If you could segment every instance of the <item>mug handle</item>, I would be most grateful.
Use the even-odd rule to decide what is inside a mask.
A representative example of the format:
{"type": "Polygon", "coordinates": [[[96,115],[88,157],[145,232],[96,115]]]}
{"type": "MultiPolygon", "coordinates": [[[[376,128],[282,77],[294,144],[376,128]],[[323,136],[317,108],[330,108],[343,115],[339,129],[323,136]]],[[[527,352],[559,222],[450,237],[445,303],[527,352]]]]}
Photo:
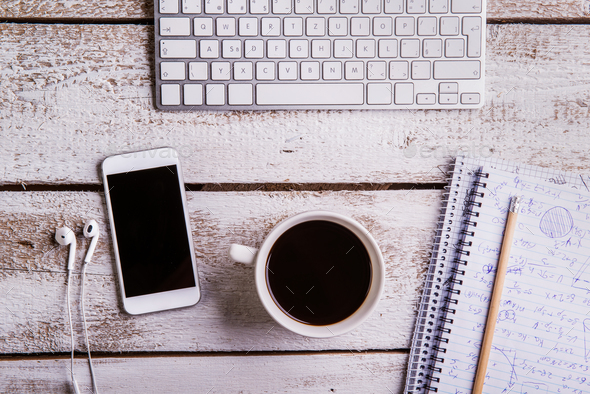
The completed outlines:
{"type": "Polygon", "coordinates": [[[258,249],[237,244],[231,244],[228,251],[230,259],[236,262],[247,264],[251,264],[255,261],[258,249]]]}

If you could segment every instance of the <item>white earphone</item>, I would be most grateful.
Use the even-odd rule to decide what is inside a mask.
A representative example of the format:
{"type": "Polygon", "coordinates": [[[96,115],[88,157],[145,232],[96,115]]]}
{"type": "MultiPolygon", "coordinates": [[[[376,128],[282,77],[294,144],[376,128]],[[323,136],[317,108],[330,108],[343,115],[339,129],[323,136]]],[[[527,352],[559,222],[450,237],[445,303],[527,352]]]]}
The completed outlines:
{"type": "Polygon", "coordinates": [[[73,269],[75,260],[76,244],[76,238],[74,233],[69,227],[63,227],[56,230],[55,240],[61,245],[70,245],[69,255],[68,260],[68,266],[67,268],[69,272],[73,269]]]}
{"type": "Polygon", "coordinates": [[[94,220],[88,220],[85,225],[83,231],[85,238],[92,238],[91,242],[84,260],[85,264],[89,263],[92,257],[98,241],[99,237],[99,228],[98,223],[94,220]]]}
{"type": "MultiPolygon", "coordinates": [[[[70,371],[75,393],[80,394],[80,390],[74,375],[74,340],[70,301],[70,289],[71,275],[74,268],[76,248],[76,238],[74,233],[69,227],[63,227],[56,230],[55,240],[61,245],[70,245],[68,260],[67,299],[69,321],[71,338],[71,362],[70,371]]],[[[98,223],[94,220],[88,220],[84,227],[83,233],[86,238],[92,238],[82,267],[81,288],[81,305],[84,327],[84,331],[88,355],[94,393],[98,394],[94,372],[90,353],[84,307],[84,288],[85,270],[92,257],[98,242],[99,234],[99,228],[98,223]]]]}

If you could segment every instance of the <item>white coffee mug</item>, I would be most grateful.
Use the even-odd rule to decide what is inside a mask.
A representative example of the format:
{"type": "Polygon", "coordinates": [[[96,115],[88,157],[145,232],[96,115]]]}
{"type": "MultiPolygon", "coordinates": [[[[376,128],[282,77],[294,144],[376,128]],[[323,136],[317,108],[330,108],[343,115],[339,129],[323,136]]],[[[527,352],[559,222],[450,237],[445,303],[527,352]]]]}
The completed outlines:
{"type": "Polygon", "coordinates": [[[308,211],[286,219],[276,225],[261,245],[260,249],[234,244],[230,245],[229,254],[230,258],[237,262],[248,264],[255,263],[255,280],[257,291],[263,305],[269,314],[281,325],[291,331],[305,336],[321,338],[331,337],[343,334],[352,330],[358,326],[369,317],[375,308],[383,292],[385,276],[383,257],[377,244],[369,232],[360,224],[354,220],[343,215],[327,211],[308,211]],[[320,326],[305,324],[290,317],[277,306],[269,290],[265,272],[268,255],[277,239],[288,230],[296,225],[306,222],[319,220],[336,223],[348,229],[363,243],[369,256],[371,264],[371,278],[369,290],[363,303],[354,313],[345,319],[333,324],[320,326]]]}

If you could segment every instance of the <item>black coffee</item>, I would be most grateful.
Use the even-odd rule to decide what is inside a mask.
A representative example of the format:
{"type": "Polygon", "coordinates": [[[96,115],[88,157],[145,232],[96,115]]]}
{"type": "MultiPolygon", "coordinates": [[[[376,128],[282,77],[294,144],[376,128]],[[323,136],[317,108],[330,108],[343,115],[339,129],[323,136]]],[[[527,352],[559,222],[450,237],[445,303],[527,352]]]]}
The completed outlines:
{"type": "Polygon", "coordinates": [[[343,320],[353,314],[365,300],[371,283],[371,265],[369,255],[364,245],[351,231],[340,225],[331,222],[318,220],[301,223],[289,229],[278,238],[268,256],[266,273],[269,290],[275,302],[287,315],[300,322],[312,325],[329,325],[343,320]]]}

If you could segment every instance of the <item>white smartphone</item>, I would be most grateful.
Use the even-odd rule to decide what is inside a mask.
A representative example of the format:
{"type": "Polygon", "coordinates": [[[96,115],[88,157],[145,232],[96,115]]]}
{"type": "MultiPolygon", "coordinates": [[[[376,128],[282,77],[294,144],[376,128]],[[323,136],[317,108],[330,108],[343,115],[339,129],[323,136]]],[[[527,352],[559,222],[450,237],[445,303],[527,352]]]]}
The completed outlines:
{"type": "Polygon", "coordinates": [[[194,305],[200,300],[200,290],[181,167],[177,152],[172,148],[159,148],[150,150],[112,156],[105,159],[102,164],[103,182],[121,293],[125,310],[131,314],[139,314],[194,305]]]}

